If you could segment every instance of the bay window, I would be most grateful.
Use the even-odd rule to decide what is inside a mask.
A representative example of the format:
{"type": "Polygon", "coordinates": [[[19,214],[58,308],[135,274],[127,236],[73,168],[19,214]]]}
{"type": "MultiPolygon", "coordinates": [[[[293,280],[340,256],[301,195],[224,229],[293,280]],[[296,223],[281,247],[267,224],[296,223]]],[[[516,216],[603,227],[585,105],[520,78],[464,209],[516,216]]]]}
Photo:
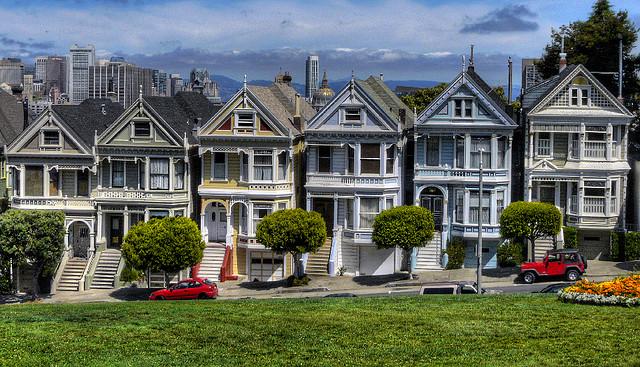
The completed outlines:
{"type": "Polygon", "coordinates": [[[386,149],[386,163],[385,172],[388,174],[392,174],[394,173],[395,161],[395,145],[393,145],[386,149]]]}
{"type": "Polygon", "coordinates": [[[462,190],[456,190],[455,195],[455,222],[460,223],[464,223],[464,191],[462,190]]]}
{"type": "Polygon", "coordinates": [[[348,145],[346,146],[347,152],[347,161],[348,159],[347,166],[347,174],[354,174],[355,150],[352,146],[348,145]]]}
{"type": "Polygon", "coordinates": [[[540,156],[550,156],[551,154],[551,133],[547,132],[539,132],[541,133],[537,133],[537,155],[540,156]]]}
{"type": "Polygon", "coordinates": [[[241,177],[240,176],[241,181],[248,181],[249,179],[249,156],[248,154],[243,152],[242,154],[241,152],[241,169],[240,173],[241,177]]]}
{"type": "Polygon", "coordinates": [[[507,138],[505,137],[500,137],[497,141],[497,149],[498,147],[497,156],[497,167],[498,169],[502,169],[506,168],[506,150],[507,138]]]}
{"type": "Polygon", "coordinates": [[[606,182],[598,180],[599,181],[593,180],[595,181],[584,181],[584,212],[589,213],[600,214],[604,214],[605,208],[606,182]]]}
{"type": "Polygon", "coordinates": [[[176,161],[175,164],[174,185],[174,189],[179,190],[185,189],[184,188],[185,164],[184,161],[176,161]]]}
{"type": "MultiPolygon", "coordinates": [[[[479,191],[473,191],[470,193],[469,212],[469,222],[472,224],[477,224],[480,216],[480,206],[479,191]]],[[[483,191],[482,200],[482,224],[490,224],[490,208],[491,196],[489,191],[483,191]]]]}
{"type": "Polygon", "coordinates": [[[332,148],[329,146],[318,146],[318,172],[323,173],[331,173],[331,158],[332,148]]]}
{"type": "Polygon", "coordinates": [[[49,196],[58,196],[59,188],[59,174],[57,170],[50,170],[49,173],[49,196]]]}
{"type": "Polygon", "coordinates": [[[429,136],[426,140],[426,162],[427,166],[439,166],[440,144],[440,137],[436,136],[429,136]]]}
{"type": "Polygon", "coordinates": [[[360,198],[360,229],[371,229],[375,218],[380,212],[380,200],[377,198],[360,198]]]}
{"type": "Polygon", "coordinates": [[[455,140],[456,146],[455,144],[456,150],[456,158],[455,167],[458,168],[464,168],[465,164],[465,139],[461,138],[455,140]]]}
{"type": "Polygon", "coordinates": [[[380,174],[380,144],[361,144],[361,173],[366,174],[380,174]]]}
{"type": "Polygon", "coordinates": [[[227,157],[226,153],[216,152],[212,156],[213,161],[212,174],[214,180],[225,180],[227,175],[227,157]]]}
{"type": "Polygon", "coordinates": [[[272,212],[272,205],[270,204],[254,204],[253,209],[253,233],[255,233],[258,225],[261,220],[272,212]]]}
{"type": "Polygon", "coordinates": [[[43,166],[25,166],[25,184],[24,182],[25,189],[25,196],[43,196],[44,189],[43,184],[43,166]]]}
{"type": "Polygon", "coordinates": [[[505,206],[505,192],[503,191],[497,191],[496,194],[496,207],[497,219],[498,223],[505,206]]]}
{"type": "Polygon", "coordinates": [[[491,142],[489,138],[474,138],[471,142],[470,156],[471,162],[471,168],[480,168],[480,159],[482,155],[483,168],[489,168],[491,164],[491,142]]]}
{"type": "Polygon", "coordinates": [[[150,190],[169,190],[169,160],[160,158],[151,158],[150,161],[150,190]]]}
{"type": "Polygon", "coordinates": [[[76,174],[76,195],[79,196],[89,196],[89,173],[85,170],[81,170],[83,171],[77,171],[76,174]]]}
{"type": "Polygon", "coordinates": [[[346,207],[345,214],[346,228],[349,229],[353,229],[354,227],[354,222],[353,224],[354,216],[353,218],[354,210],[354,200],[352,199],[346,199],[345,202],[346,207]]]}
{"type": "Polygon", "coordinates": [[[286,178],[287,168],[287,154],[286,152],[282,152],[278,154],[278,180],[283,182],[286,178]]]}
{"type": "Polygon", "coordinates": [[[111,186],[115,188],[120,188],[124,187],[125,180],[124,169],[124,161],[112,161],[112,170],[111,175],[112,173],[112,179],[111,186]]]}
{"type": "Polygon", "coordinates": [[[254,179],[262,181],[271,181],[273,178],[273,156],[271,150],[256,150],[254,153],[254,179]]]}

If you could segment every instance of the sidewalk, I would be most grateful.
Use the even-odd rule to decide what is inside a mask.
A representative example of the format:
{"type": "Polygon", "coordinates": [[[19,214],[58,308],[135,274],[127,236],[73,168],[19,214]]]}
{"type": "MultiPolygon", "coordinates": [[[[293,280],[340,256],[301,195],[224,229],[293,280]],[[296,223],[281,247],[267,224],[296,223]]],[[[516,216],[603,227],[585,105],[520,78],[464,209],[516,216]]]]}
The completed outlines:
{"type": "MultiPolygon", "coordinates": [[[[312,297],[338,293],[349,293],[361,295],[415,290],[417,292],[421,284],[425,283],[447,281],[475,281],[476,277],[475,269],[457,269],[416,273],[417,279],[407,280],[407,273],[401,273],[379,276],[338,276],[334,277],[322,276],[313,276],[309,285],[301,287],[285,287],[285,281],[269,282],[228,281],[218,284],[220,292],[219,299],[267,298],[297,298],[312,297]]],[[[114,290],[90,290],[82,292],[61,292],[42,300],[43,303],[118,302],[124,301],[146,300],[152,290],[143,288],[121,288],[114,290]]],[[[599,281],[640,271],[640,261],[622,263],[595,261],[589,261],[587,271],[584,277],[590,280],[599,281]]],[[[518,274],[518,268],[505,268],[507,269],[487,270],[483,271],[483,287],[496,287],[514,285],[518,274]]]]}

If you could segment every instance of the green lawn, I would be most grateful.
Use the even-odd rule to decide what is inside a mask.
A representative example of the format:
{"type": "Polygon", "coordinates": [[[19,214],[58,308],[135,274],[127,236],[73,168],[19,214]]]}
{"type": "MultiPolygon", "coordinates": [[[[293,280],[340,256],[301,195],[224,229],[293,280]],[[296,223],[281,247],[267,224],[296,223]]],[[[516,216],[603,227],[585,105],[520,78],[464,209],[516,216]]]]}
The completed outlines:
{"type": "Polygon", "coordinates": [[[153,302],[57,305],[17,305],[0,307],[0,364],[14,366],[79,365],[83,366],[126,365],[190,366],[209,365],[248,366],[285,365],[289,366],[372,365],[410,366],[431,364],[444,365],[568,365],[573,366],[640,365],[640,309],[563,304],[551,296],[467,296],[461,297],[431,296],[424,297],[276,300],[153,302]]]}

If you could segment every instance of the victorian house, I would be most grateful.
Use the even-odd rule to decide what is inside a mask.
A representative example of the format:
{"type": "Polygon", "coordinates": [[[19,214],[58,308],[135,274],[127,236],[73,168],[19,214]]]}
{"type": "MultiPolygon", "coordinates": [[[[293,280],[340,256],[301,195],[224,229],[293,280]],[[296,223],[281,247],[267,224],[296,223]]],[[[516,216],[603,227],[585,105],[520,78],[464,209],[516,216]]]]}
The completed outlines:
{"type": "Polygon", "coordinates": [[[491,88],[475,71],[472,59],[469,67],[458,75],[430,104],[417,118],[414,129],[415,152],[414,157],[414,204],[428,208],[434,215],[436,230],[434,238],[427,246],[414,251],[412,265],[416,271],[443,269],[445,265],[442,261],[443,251],[451,240],[464,241],[466,249],[465,266],[475,266],[475,251],[478,234],[478,224],[482,219],[483,229],[483,268],[497,267],[496,250],[500,241],[499,228],[499,218],[503,209],[511,202],[511,161],[512,139],[516,124],[505,111],[505,105],[491,88]],[[480,164],[483,168],[483,191],[481,196],[479,189],[480,164]]]}
{"type": "Polygon", "coordinates": [[[353,79],[327,103],[309,122],[305,130],[306,176],[306,209],[321,213],[327,225],[328,235],[331,239],[318,254],[310,254],[307,261],[307,273],[334,273],[340,270],[353,275],[389,274],[401,269],[403,261],[401,250],[379,250],[372,242],[372,226],[375,216],[384,209],[403,204],[403,167],[405,148],[404,130],[412,126],[414,115],[384,83],[381,76],[361,80],[353,79]]]}
{"type": "Polygon", "coordinates": [[[300,155],[302,147],[302,127],[316,112],[300,97],[286,80],[278,80],[270,86],[255,86],[246,84],[214,115],[207,120],[198,130],[199,152],[201,159],[201,174],[198,187],[200,223],[203,236],[207,246],[199,271],[199,275],[223,280],[238,276],[251,280],[276,280],[281,279],[292,272],[292,263],[288,256],[269,250],[255,240],[257,224],[267,215],[278,210],[295,207],[301,185],[300,155]]]}
{"type": "MultiPolygon", "coordinates": [[[[525,200],[547,202],[559,207],[563,215],[564,225],[577,228],[579,249],[589,258],[606,258],[609,253],[610,231],[624,229],[625,205],[627,178],[630,167],[627,161],[627,141],[629,126],[633,116],[583,65],[566,66],[566,61],[561,60],[561,69],[559,74],[526,90],[522,99],[526,137],[524,176],[525,200]]],[[[540,255],[553,244],[549,241],[546,247],[536,245],[536,254],[540,255]]],[[[562,235],[557,239],[561,245],[562,235]]]]}

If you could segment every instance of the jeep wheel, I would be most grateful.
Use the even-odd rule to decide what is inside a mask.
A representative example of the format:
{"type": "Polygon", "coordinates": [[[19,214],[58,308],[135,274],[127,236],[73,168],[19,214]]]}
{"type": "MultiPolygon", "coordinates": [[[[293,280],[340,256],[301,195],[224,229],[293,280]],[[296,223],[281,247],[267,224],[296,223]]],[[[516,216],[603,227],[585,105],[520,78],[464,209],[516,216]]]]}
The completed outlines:
{"type": "Polygon", "coordinates": [[[525,283],[530,284],[534,283],[536,279],[536,277],[535,273],[531,272],[526,272],[523,276],[523,280],[525,283]]]}
{"type": "Polygon", "coordinates": [[[577,270],[573,269],[569,270],[568,270],[566,274],[566,279],[569,281],[576,281],[579,279],[580,275],[580,274],[577,270]]]}

